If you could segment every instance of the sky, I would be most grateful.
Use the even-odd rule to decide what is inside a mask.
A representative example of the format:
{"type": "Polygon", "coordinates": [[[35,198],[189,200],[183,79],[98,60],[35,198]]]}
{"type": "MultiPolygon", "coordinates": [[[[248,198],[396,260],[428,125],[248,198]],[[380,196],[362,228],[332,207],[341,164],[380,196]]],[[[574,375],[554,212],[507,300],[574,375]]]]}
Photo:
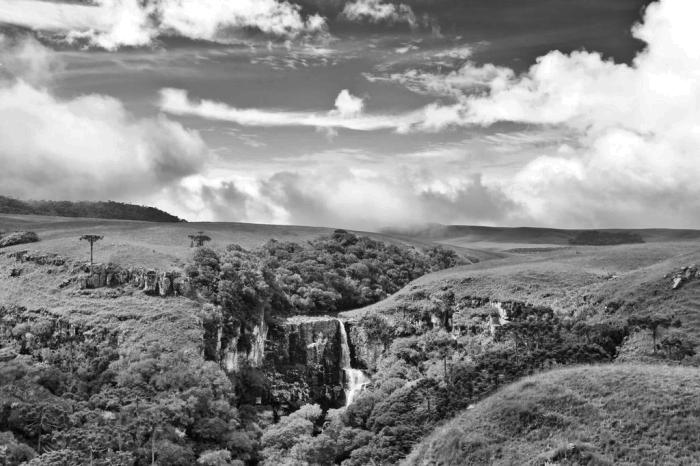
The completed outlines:
{"type": "Polygon", "coordinates": [[[328,226],[370,230],[428,223],[578,228],[635,227],[700,228],[700,27],[700,3],[695,0],[233,0],[110,0],[76,1],[0,0],[0,193],[24,199],[111,200],[153,205],[191,221],[227,221],[328,226]]]}

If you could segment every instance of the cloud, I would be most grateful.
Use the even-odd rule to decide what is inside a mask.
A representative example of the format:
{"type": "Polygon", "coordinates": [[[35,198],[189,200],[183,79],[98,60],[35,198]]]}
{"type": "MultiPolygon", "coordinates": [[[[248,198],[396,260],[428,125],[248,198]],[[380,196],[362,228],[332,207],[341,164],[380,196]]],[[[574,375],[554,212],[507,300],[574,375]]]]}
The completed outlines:
{"type": "Polygon", "coordinates": [[[501,222],[510,217],[516,210],[516,204],[507,198],[497,187],[484,185],[480,175],[470,175],[454,181],[452,185],[444,184],[448,177],[439,177],[435,174],[407,171],[395,165],[393,171],[384,172],[376,170],[326,166],[306,172],[283,172],[276,174],[262,183],[260,194],[285,212],[287,222],[295,224],[316,224],[363,229],[374,229],[385,226],[393,226],[424,222],[447,222],[478,223],[501,222]]]}
{"type": "Polygon", "coordinates": [[[46,67],[53,59],[52,54],[31,38],[12,43],[5,38],[1,43],[3,57],[12,57],[13,71],[0,80],[0,182],[4,193],[24,198],[113,199],[135,199],[153,194],[200,170],[209,154],[199,135],[164,117],[152,118],[134,118],[119,101],[105,95],[86,95],[71,99],[59,99],[48,88],[38,82],[30,83],[25,77],[48,76],[40,71],[39,57],[45,57],[46,67]],[[41,51],[38,55],[26,54],[27,50],[41,51]]]}
{"type": "Polygon", "coordinates": [[[522,199],[527,207],[525,213],[542,222],[571,225],[698,226],[694,218],[700,210],[700,160],[697,153],[700,141],[700,36],[694,20],[700,12],[700,5],[680,0],[663,0],[648,6],[643,23],[634,27],[633,34],[648,44],[630,65],[613,63],[597,53],[580,51],[567,55],[554,51],[542,57],[523,75],[491,84],[487,95],[469,97],[464,103],[466,111],[460,115],[466,123],[485,125],[506,121],[548,126],[555,125],[575,132],[578,145],[575,149],[563,147],[559,152],[545,154],[529,163],[514,179],[510,195],[522,199]]]}
{"type": "Polygon", "coordinates": [[[446,74],[433,73],[417,69],[410,69],[402,72],[382,75],[364,74],[365,78],[371,82],[392,82],[400,84],[414,92],[427,95],[446,96],[461,98],[467,93],[496,88],[512,79],[514,75],[513,71],[507,68],[488,64],[477,66],[469,62],[459,69],[446,74]]]}
{"type": "Polygon", "coordinates": [[[357,116],[362,113],[364,107],[364,103],[363,99],[354,96],[347,90],[342,90],[336,99],[335,104],[337,112],[340,116],[347,117],[357,116]]]}
{"type": "Polygon", "coordinates": [[[251,109],[242,109],[230,106],[224,103],[205,100],[197,102],[190,100],[186,91],[177,89],[162,89],[161,93],[160,106],[163,111],[176,115],[192,115],[207,119],[225,121],[247,126],[276,127],[310,127],[322,129],[345,129],[361,131],[393,130],[399,132],[406,132],[414,130],[422,130],[429,131],[442,129],[444,122],[454,122],[455,116],[451,114],[456,108],[431,105],[417,111],[400,114],[363,114],[363,100],[353,96],[346,90],[341,91],[336,100],[336,109],[326,112],[311,112],[251,109]]]}
{"type": "Polygon", "coordinates": [[[643,22],[633,27],[633,35],[647,44],[630,64],[616,63],[596,52],[578,51],[569,54],[553,51],[541,57],[525,73],[517,74],[507,68],[468,62],[458,70],[443,74],[414,70],[391,75],[367,76],[372,80],[396,81],[417,92],[453,97],[455,105],[432,105],[429,119],[408,129],[475,127],[507,123],[527,125],[545,132],[555,129],[569,139],[560,145],[543,147],[540,156],[529,162],[508,183],[505,193],[523,204],[523,217],[529,223],[571,226],[655,226],[697,227],[696,215],[700,210],[700,159],[697,153],[700,142],[700,35],[695,19],[700,15],[700,4],[679,0],[661,0],[646,8],[643,22]]]}
{"type": "Polygon", "coordinates": [[[9,81],[20,75],[24,81],[34,84],[41,84],[47,82],[53,73],[61,69],[63,64],[55,58],[53,53],[35,40],[17,40],[0,34],[0,83],[9,81]]]}
{"type": "Polygon", "coordinates": [[[342,12],[342,16],[348,20],[353,21],[366,21],[374,23],[400,23],[404,22],[412,26],[417,24],[416,16],[411,7],[405,4],[396,5],[392,3],[383,3],[382,0],[356,0],[352,2],[346,3],[342,12]]]}
{"type": "Polygon", "coordinates": [[[144,46],[152,44],[157,37],[169,35],[227,43],[233,41],[248,29],[283,38],[292,38],[306,34],[316,34],[324,31],[326,27],[325,19],[318,15],[302,16],[299,6],[285,1],[269,0],[96,0],[95,5],[86,5],[29,0],[0,0],[0,22],[56,34],[69,41],[86,41],[89,45],[111,50],[124,46],[144,46]]]}

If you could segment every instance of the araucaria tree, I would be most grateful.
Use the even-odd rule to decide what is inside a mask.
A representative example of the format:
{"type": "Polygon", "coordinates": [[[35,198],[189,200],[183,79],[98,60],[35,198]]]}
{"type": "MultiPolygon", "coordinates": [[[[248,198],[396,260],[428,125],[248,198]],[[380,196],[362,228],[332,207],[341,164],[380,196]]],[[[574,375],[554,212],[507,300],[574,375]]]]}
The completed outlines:
{"type": "Polygon", "coordinates": [[[98,241],[103,239],[103,236],[95,235],[84,235],[80,237],[81,242],[82,241],[84,240],[89,242],[90,244],[90,264],[92,267],[93,263],[93,251],[94,243],[98,241]]]}
{"type": "Polygon", "coordinates": [[[207,242],[211,241],[211,238],[203,232],[201,231],[200,231],[195,234],[190,235],[188,236],[191,241],[191,246],[189,247],[201,247],[207,242]]]}

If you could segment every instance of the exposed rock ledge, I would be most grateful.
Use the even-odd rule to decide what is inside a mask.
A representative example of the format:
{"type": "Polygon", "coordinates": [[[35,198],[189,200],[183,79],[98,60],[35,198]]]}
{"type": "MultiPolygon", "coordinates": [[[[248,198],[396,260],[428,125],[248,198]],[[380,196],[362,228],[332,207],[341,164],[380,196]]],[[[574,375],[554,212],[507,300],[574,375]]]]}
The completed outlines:
{"type": "MultiPolygon", "coordinates": [[[[148,295],[158,296],[188,296],[193,292],[190,279],[177,270],[164,271],[139,267],[125,267],[115,264],[96,264],[92,265],[82,262],[74,262],[56,254],[41,252],[31,252],[24,250],[11,253],[7,256],[21,263],[29,262],[43,266],[72,266],[72,272],[80,274],[77,278],[68,280],[60,287],[65,287],[71,282],[76,282],[81,289],[93,289],[131,285],[141,290],[148,295]]],[[[12,276],[20,276],[22,272],[20,268],[12,270],[12,276]]]]}

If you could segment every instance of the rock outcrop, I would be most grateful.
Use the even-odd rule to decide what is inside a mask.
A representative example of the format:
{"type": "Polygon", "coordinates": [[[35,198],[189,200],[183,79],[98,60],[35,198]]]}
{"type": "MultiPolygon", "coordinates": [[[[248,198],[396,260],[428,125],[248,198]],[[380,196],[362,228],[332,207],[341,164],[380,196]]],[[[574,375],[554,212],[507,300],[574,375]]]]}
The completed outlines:
{"type": "Polygon", "coordinates": [[[673,275],[672,280],[671,287],[673,290],[677,290],[687,283],[688,283],[696,279],[700,278],[700,271],[696,265],[690,265],[682,268],[673,275]]]}
{"type": "Polygon", "coordinates": [[[26,250],[22,250],[20,251],[15,251],[8,254],[8,257],[12,258],[21,263],[30,262],[41,265],[64,266],[67,262],[66,258],[54,253],[34,252],[30,252],[26,250]]]}
{"type": "Polygon", "coordinates": [[[161,271],[139,267],[131,268],[126,268],[113,264],[96,264],[92,266],[85,264],[78,266],[81,273],[78,283],[81,289],[94,289],[106,287],[115,287],[131,285],[149,295],[158,296],[190,296],[192,289],[189,278],[185,277],[178,271],[161,271]]]}
{"type": "Polygon", "coordinates": [[[354,358],[354,362],[357,367],[373,371],[377,369],[377,364],[386,349],[384,343],[371,339],[368,334],[367,329],[354,323],[347,323],[348,335],[354,358]]]}

